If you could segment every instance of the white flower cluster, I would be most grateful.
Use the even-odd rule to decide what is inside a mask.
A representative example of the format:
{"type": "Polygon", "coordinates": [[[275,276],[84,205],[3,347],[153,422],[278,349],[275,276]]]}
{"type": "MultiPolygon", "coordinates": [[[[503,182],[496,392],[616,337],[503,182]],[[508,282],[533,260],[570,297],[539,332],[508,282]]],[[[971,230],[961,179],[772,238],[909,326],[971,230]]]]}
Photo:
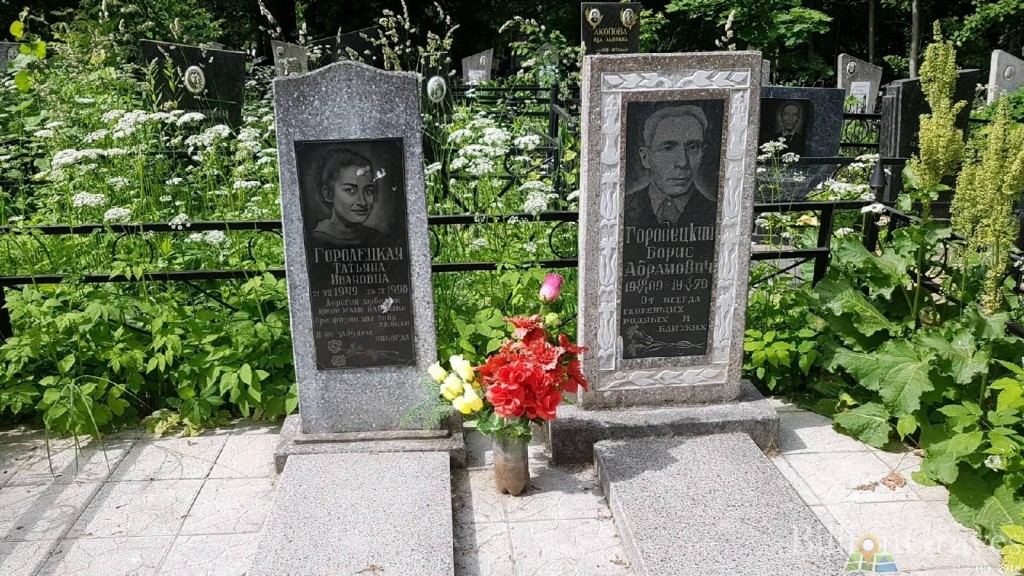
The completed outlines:
{"type": "Polygon", "coordinates": [[[118,176],[108,179],[107,183],[116,190],[123,190],[129,186],[130,182],[126,177],[118,176]]]}
{"type": "Polygon", "coordinates": [[[165,181],[165,185],[170,186],[175,186],[180,185],[184,183],[184,179],[179,177],[173,177],[165,181]]]}
{"type": "Polygon", "coordinates": [[[46,138],[50,138],[54,137],[55,133],[52,129],[43,129],[35,132],[33,134],[34,137],[42,139],[46,138]]]}
{"type": "Polygon", "coordinates": [[[990,455],[984,460],[984,465],[990,469],[995,471],[1004,470],[1004,463],[1000,455],[990,455]]]}
{"type": "Polygon", "coordinates": [[[202,122],[206,117],[205,115],[199,112],[187,112],[182,115],[177,119],[176,124],[178,126],[184,126],[184,125],[202,122]]]}
{"type": "Polygon", "coordinates": [[[880,203],[874,203],[867,206],[862,207],[860,211],[863,214],[871,213],[878,214],[882,213],[885,209],[884,205],[880,203]]]}
{"type": "Polygon", "coordinates": [[[184,213],[180,213],[173,218],[169,223],[172,229],[182,230],[186,227],[190,227],[191,225],[188,215],[184,213]]]}
{"type": "Polygon", "coordinates": [[[110,131],[106,129],[101,129],[90,133],[84,137],[85,142],[92,143],[106,138],[110,133],[110,131]]]}
{"type": "Polygon", "coordinates": [[[75,164],[85,159],[94,160],[111,155],[108,150],[100,149],[85,149],[81,150],[71,149],[66,149],[58,152],[54,155],[51,161],[51,166],[54,170],[64,166],[75,164]]]}
{"type": "Polygon", "coordinates": [[[487,240],[483,238],[475,238],[470,244],[472,247],[480,249],[487,248],[488,244],[487,240]]]}
{"type": "Polygon", "coordinates": [[[517,148],[524,150],[532,150],[541,145],[541,137],[536,134],[527,134],[517,138],[513,141],[513,145],[517,148]]]}
{"type": "Polygon", "coordinates": [[[102,206],[107,200],[105,195],[101,194],[94,194],[86,192],[82,192],[75,194],[72,198],[72,205],[77,208],[102,206]]]}
{"type": "Polygon", "coordinates": [[[189,243],[204,243],[216,246],[226,243],[228,239],[223,231],[217,230],[213,230],[211,231],[201,232],[190,234],[186,240],[189,243]]]}
{"type": "Polygon", "coordinates": [[[131,216],[131,210],[126,208],[118,207],[109,209],[104,213],[104,222],[120,222],[127,221],[131,216]]]}
{"type": "Polygon", "coordinates": [[[536,243],[532,242],[528,242],[523,244],[523,250],[528,253],[532,255],[532,254],[536,254],[538,248],[537,247],[536,243]]]}
{"type": "Polygon", "coordinates": [[[790,152],[786,152],[781,157],[781,162],[789,164],[798,162],[800,158],[798,154],[790,152]]]}
{"type": "Polygon", "coordinates": [[[835,230],[834,232],[835,236],[840,238],[855,232],[854,229],[848,227],[844,227],[835,230]]]}
{"type": "Polygon", "coordinates": [[[484,130],[481,140],[485,145],[499,147],[507,146],[511,136],[503,129],[496,127],[487,127],[484,130]]]}
{"type": "Polygon", "coordinates": [[[785,143],[783,138],[766,142],[760,146],[761,153],[772,155],[782,151],[789,147],[785,143]]]}
{"type": "Polygon", "coordinates": [[[186,139],[185,143],[191,152],[197,148],[202,149],[206,149],[211,147],[230,136],[231,132],[230,128],[223,124],[219,124],[208,128],[200,134],[194,135],[186,139]]]}
{"type": "Polygon", "coordinates": [[[233,190],[250,190],[259,188],[261,184],[259,181],[247,180],[242,181],[235,181],[233,184],[233,190]]]}

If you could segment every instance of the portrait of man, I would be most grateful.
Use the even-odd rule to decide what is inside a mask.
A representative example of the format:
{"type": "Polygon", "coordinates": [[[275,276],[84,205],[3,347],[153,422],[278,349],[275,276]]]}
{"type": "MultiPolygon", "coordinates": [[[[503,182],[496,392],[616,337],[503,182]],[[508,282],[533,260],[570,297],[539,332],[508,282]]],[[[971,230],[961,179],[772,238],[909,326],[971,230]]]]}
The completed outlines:
{"type": "Polygon", "coordinates": [[[709,133],[709,117],[701,105],[687,103],[667,103],[644,118],[640,142],[634,143],[637,158],[642,169],[633,175],[635,180],[642,177],[641,173],[646,173],[648,183],[627,196],[625,202],[625,225],[656,225],[679,226],[691,223],[713,227],[717,213],[717,181],[719,150],[721,136],[720,127],[713,135],[709,133]]]}
{"type": "Polygon", "coordinates": [[[760,144],[770,141],[782,141],[787,147],[783,152],[791,152],[803,156],[806,152],[806,135],[805,131],[809,118],[809,102],[804,100],[764,99],[762,105],[762,119],[760,144]]]}

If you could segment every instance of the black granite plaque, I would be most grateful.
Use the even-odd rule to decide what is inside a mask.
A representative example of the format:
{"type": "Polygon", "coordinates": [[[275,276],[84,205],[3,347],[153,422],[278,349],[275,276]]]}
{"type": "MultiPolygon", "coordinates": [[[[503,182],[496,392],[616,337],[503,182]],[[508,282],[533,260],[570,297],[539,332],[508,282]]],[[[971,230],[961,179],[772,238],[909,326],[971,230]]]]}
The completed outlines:
{"type": "MultiPolygon", "coordinates": [[[[901,79],[888,85],[885,93],[888,98],[883,98],[880,144],[880,152],[883,157],[899,157],[908,158],[919,152],[918,136],[920,129],[920,116],[931,111],[921,87],[920,79],[901,79]]],[[[973,100],[980,73],[977,69],[959,70],[953,101],[966,101],[970,104],[973,100]]],[[[967,104],[957,116],[956,126],[964,131],[964,139],[967,139],[971,106],[967,104]]]]}
{"type": "Polygon", "coordinates": [[[379,68],[384,68],[384,63],[380,47],[374,45],[372,40],[379,38],[379,27],[370,27],[363,29],[343,34],[337,36],[337,49],[336,56],[337,60],[355,60],[379,68]]]}
{"type": "Polygon", "coordinates": [[[787,146],[786,151],[809,157],[833,157],[838,155],[841,138],[845,93],[841,88],[810,88],[769,86],[762,88],[759,144],[782,138],[787,146]]]}
{"type": "Polygon", "coordinates": [[[244,100],[245,70],[246,54],[241,52],[218,50],[141,39],[140,46],[145,65],[156,62],[157,90],[162,101],[176,102],[177,109],[202,112],[215,121],[228,123],[234,126],[240,125],[242,121],[242,107],[244,100]],[[169,63],[174,73],[169,79],[163,72],[169,63]]]}
{"type": "Polygon", "coordinates": [[[706,355],[712,328],[711,313],[716,264],[715,252],[718,223],[718,195],[722,154],[722,128],[724,120],[724,99],[676,101],[634,101],[627,103],[625,123],[626,141],[625,170],[626,194],[623,205],[620,326],[623,359],[706,355]]]}
{"type": "Polygon", "coordinates": [[[407,230],[403,150],[401,138],[372,140],[330,141],[296,141],[295,148],[307,261],[313,336],[317,370],[330,370],[354,367],[411,365],[415,363],[413,321],[410,284],[410,263],[407,230]]]}
{"type": "Polygon", "coordinates": [[[639,41],[640,29],[639,22],[642,5],[636,2],[629,3],[597,2],[597,3],[581,3],[581,36],[587,54],[616,54],[635,53],[639,51],[639,41]]]}

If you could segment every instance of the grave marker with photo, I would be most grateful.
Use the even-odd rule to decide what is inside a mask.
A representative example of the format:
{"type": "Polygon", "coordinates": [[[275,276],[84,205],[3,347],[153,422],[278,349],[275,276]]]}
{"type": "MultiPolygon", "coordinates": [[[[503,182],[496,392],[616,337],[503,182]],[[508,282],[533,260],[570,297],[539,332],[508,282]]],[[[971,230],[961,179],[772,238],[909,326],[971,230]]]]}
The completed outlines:
{"type": "Polygon", "coordinates": [[[639,41],[640,29],[639,22],[642,6],[639,2],[622,3],[608,2],[583,2],[581,6],[581,37],[587,54],[618,54],[635,53],[639,51],[639,41]]]}
{"type": "Polygon", "coordinates": [[[13,42],[0,42],[0,73],[6,73],[10,65],[10,62],[16,59],[20,53],[20,48],[21,44],[13,42]]]}
{"type": "Polygon", "coordinates": [[[1002,50],[996,50],[992,53],[987,95],[987,103],[991,104],[1003,93],[1012,93],[1024,86],[1024,60],[1014,56],[1002,50]]]}
{"type": "Polygon", "coordinates": [[[307,73],[309,69],[309,59],[305,47],[298,45],[272,40],[271,43],[275,67],[276,76],[284,76],[307,73]]]}
{"type": "Polygon", "coordinates": [[[490,49],[467,57],[462,59],[462,79],[465,84],[477,84],[490,81],[493,62],[494,49],[490,49]]]}
{"type": "Polygon", "coordinates": [[[850,111],[856,112],[869,113],[874,112],[878,94],[881,84],[883,69],[866,61],[854,57],[847,54],[840,54],[838,58],[837,77],[837,87],[845,90],[846,96],[856,98],[860,104],[850,111]]]}
{"type": "Polygon", "coordinates": [[[162,102],[177,102],[177,109],[202,112],[214,121],[237,126],[242,123],[242,109],[244,98],[246,53],[220,50],[141,39],[140,44],[144,67],[155,63],[157,88],[162,102]],[[172,80],[163,73],[169,66],[172,71],[172,80]]]}

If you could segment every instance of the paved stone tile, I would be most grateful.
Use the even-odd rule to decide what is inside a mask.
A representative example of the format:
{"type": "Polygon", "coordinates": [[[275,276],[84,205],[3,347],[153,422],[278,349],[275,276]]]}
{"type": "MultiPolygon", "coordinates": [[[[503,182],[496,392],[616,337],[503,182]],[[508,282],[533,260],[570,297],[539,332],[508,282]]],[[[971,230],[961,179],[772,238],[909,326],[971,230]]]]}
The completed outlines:
{"type": "Polygon", "coordinates": [[[8,444],[0,444],[0,489],[7,484],[7,483],[18,471],[26,462],[32,459],[34,453],[27,442],[12,445],[8,444]]]}
{"type": "Polygon", "coordinates": [[[612,520],[547,521],[510,523],[510,532],[518,576],[628,576],[632,574],[619,537],[612,520]]]}
{"type": "Polygon", "coordinates": [[[112,475],[112,480],[187,479],[199,479],[207,477],[228,438],[227,436],[201,436],[197,437],[167,438],[138,441],[112,475]]]}
{"type": "Polygon", "coordinates": [[[830,505],[828,509],[851,537],[856,538],[865,534],[872,534],[881,541],[882,547],[892,553],[901,570],[938,570],[950,568],[967,568],[981,566],[997,566],[999,562],[999,553],[978,540],[974,532],[957,523],[950,514],[945,504],[922,501],[904,502],[870,503],[850,503],[830,505]]]}
{"type": "Polygon", "coordinates": [[[911,576],[1002,576],[1004,573],[996,569],[985,566],[980,567],[966,568],[947,568],[936,570],[911,571],[901,572],[900,575],[911,576]]]}
{"type": "Polygon", "coordinates": [[[86,484],[82,483],[64,485],[56,484],[29,486],[10,486],[0,489],[0,539],[14,541],[55,540],[61,538],[84,510],[93,496],[100,490],[101,483],[86,484]]]}
{"type": "Polygon", "coordinates": [[[232,435],[245,434],[267,434],[278,435],[282,425],[264,421],[257,421],[244,419],[240,419],[232,423],[229,429],[232,435]]]}
{"type": "Polygon", "coordinates": [[[35,451],[32,456],[9,481],[7,485],[31,485],[52,482],[63,484],[78,482],[92,483],[105,481],[125,457],[134,443],[132,438],[114,437],[97,442],[90,440],[80,441],[77,445],[71,440],[63,439],[58,442],[51,441],[49,455],[44,447],[35,451]]]}
{"type": "Polygon", "coordinates": [[[38,541],[36,542],[6,542],[0,543],[0,574],[7,576],[33,576],[46,559],[55,542],[51,541],[38,541]]]}
{"type": "Polygon", "coordinates": [[[832,514],[826,506],[822,505],[808,506],[818,519],[843,550],[850,553],[855,548],[856,538],[850,535],[832,514]]]}
{"type": "Polygon", "coordinates": [[[804,410],[784,397],[769,397],[767,399],[775,410],[780,413],[785,412],[803,412],[804,410]]]}
{"type": "Polygon", "coordinates": [[[835,431],[832,427],[832,419],[811,412],[803,411],[785,411],[779,413],[780,427],[779,450],[787,455],[792,454],[819,452],[853,452],[868,451],[870,447],[853,438],[835,431]]]}
{"type": "Polygon", "coordinates": [[[455,524],[455,572],[457,576],[515,576],[515,563],[507,523],[484,523],[482,524],[455,524]]]}
{"type": "Polygon", "coordinates": [[[812,506],[822,504],[817,495],[792,467],[788,462],[785,456],[780,454],[768,459],[772,462],[785,478],[794,488],[799,496],[807,505],[812,506]]]}
{"type": "Polygon", "coordinates": [[[274,452],[278,442],[278,436],[269,434],[240,434],[229,437],[226,442],[210,473],[209,478],[240,478],[273,477],[277,476],[274,459],[274,452]]]}
{"type": "Polygon", "coordinates": [[[509,522],[544,520],[597,519],[607,518],[610,514],[601,494],[593,466],[561,467],[549,466],[541,462],[533,461],[531,465],[531,485],[521,496],[498,495],[504,505],[509,522]]]}
{"type": "Polygon", "coordinates": [[[60,542],[54,554],[39,573],[51,576],[155,576],[158,565],[171,545],[174,537],[166,537],[116,538],[94,538],[78,540],[67,540],[60,542]]]}
{"type": "Polygon", "coordinates": [[[251,479],[210,479],[204,483],[181,529],[181,534],[189,535],[202,534],[221,534],[258,532],[263,525],[272,505],[276,479],[266,478],[253,478],[251,479]]]}
{"type": "Polygon", "coordinates": [[[108,483],[96,496],[69,533],[69,538],[80,538],[92,536],[107,537],[173,535],[177,533],[204,481],[198,480],[158,480],[156,481],[120,482],[108,483]]]}
{"type": "Polygon", "coordinates": [[[949,492],[944,486],[924,486],[919,484],[912,479],[912,473],[920,469],[922,458],[909,452],[893,453],[875,449],[874,454],[891,468],[898,471],[907,481],[912,490],[923,500],[942,502],[948,502],[949,492]]]}
{"type": "Polygon", "coordinates": [[[827,505],[848,502],[879,502],[919,500],[917,494],[906,485],[892,490],[881,484],[881,480],[889,474],[890,468],[870,452],[838,452],[838,453],[785,454],[785,459],[817,496],[820,502],[827,505]]]}
{"type": "Polygon", "coordinates": [[[180,536],[174,543],[159,572],[159,576],[245,576],[251,563],[257,541],[258,534],[231,534],[224,535],[180,536]]]}
{"type": "Polygon", "coordinates": [[[504,522],[506,517],[504,506],[505,501],[497,491],[495,487],[493,469],[487,468],[453,474],[452,480],[453,486],[453,516],[455,522],[472,523],[504,522]]]}

